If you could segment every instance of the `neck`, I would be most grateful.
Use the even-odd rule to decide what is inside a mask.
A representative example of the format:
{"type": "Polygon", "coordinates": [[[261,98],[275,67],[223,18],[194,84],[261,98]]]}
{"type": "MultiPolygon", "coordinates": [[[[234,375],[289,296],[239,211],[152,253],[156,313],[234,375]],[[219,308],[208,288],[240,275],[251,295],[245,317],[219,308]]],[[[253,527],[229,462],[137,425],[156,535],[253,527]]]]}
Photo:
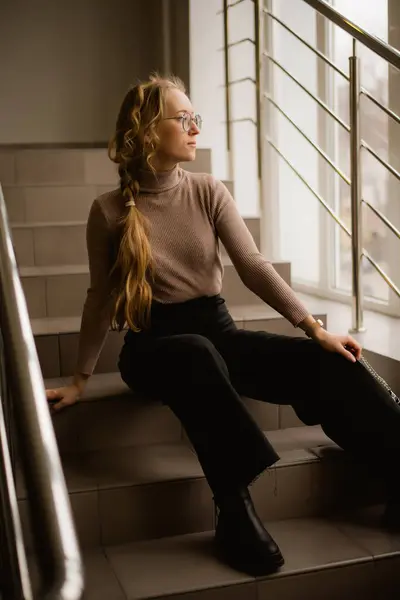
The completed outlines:
{"type": "Polygon", "coordinates": [[[182,178],[182,171],[177,163],[168,169],[157,169],[154,164],[155,171],[148,169],[142,169],[139,174],[139,183],[141,192],[159,193],[171,189],[179,184],[182,178]]]}
{"type": "Polygon", "coordinates": [[[166,158],[155,156],[152,160],[152,165],[155,170],[155,171],[160,172],[170,171],[176,167],[178,163],[176,161],[172,161],[166,158]]]}

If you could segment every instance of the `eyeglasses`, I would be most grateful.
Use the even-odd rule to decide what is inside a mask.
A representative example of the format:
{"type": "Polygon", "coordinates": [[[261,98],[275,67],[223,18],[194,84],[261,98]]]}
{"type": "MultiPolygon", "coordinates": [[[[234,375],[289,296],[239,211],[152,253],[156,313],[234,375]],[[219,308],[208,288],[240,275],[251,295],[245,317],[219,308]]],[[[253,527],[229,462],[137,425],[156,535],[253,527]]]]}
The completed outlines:
{"type": "Polygon", "coordinates": [[[197,114],[193,116],[188,113],[179,116],[166,118],[162,120],[177,120],[181,121],[182,128],[184,132],[189,132],[192,126],[193,122],[199,130],[201,130],[203,121],[201,115],[197,114]]]}

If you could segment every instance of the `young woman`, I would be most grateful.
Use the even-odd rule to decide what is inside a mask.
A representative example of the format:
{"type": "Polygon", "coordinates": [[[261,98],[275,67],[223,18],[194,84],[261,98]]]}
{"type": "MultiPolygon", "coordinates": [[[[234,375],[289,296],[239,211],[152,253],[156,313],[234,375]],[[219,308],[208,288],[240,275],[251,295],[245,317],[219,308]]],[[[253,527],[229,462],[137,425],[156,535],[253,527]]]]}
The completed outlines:
{"type": "Polygon", "coordinates": [[[215,538],[221,556],[228,564],[253,575],[276,571],[284,562],[282,553],[257,516],[247,487],[279,458],[248,412],[240,396],[245,396],[266,402],[291,404],[305,424],[321,424],[326,434],[346,450],[363,457],[372,466],[384,464],[389,496],[385,519],[388,525],[400,524],[397,510],[399,495],[396,477],[400,444],[400,416],[365,369],[357,362],[362,350],[354,338],[330,334],[312,316],[258,250],[225,185],[208,174],[193,174],[181,169],[179,162],[195,160],[196,140],[203,122],[195,112],[179,79],[154,77],[147,82],[133,86],[122,103],[109,156],[118,166],[121,187],[94,200],[86,226],[91,281],[83,311],[76,375],[71,386],[46,392],[57,411],[78,401],[94,368],[111,323],[117,330],[129,325],[119,363],[122,378],[133,391],[163,400],[181,421],[193,445],[213,493],[219,514],[215,538]],[[311,338],[295,338],[237,329],[221,296],[222,270],[219,241],[223,243],[244,284],[311,338]]]}

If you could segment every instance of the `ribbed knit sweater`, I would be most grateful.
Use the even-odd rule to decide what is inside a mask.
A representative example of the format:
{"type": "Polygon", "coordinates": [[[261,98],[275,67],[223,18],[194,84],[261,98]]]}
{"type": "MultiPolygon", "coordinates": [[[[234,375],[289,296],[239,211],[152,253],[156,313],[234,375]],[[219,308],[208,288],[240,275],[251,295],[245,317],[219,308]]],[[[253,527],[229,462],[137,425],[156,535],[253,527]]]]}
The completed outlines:
{"type": "MultiPolygon", "coordinates": [[[[285,317],[296,327],[309,313],[286,282],[281,278],[272,265],[259,251],[231,195],[222,182],[207,174],[190,173],[177,166],[173,170],[154,174],[149,171],[142,172],[140,179],[140,192],[136,202],[137,207],[147,218],[150,224],[150,235],[155,275],[152,287],[154,300],[164,303],[177,303],[204,296],[211,296],[221,293],[223,270],[219,244],[221,240],[243,283],[264,301],[285,317]]],[[[79,343],[77,371],[89,375],[93,372],[109,330],[112,307],[112,283],[109,274],[116,258],[120,236],[119,221],[130,209],[125,206],[126,201],[119,189],[99,196],[92,204],[87,225],[87,244],[90,273],[90,284],[83,310],[79,343]]]]}

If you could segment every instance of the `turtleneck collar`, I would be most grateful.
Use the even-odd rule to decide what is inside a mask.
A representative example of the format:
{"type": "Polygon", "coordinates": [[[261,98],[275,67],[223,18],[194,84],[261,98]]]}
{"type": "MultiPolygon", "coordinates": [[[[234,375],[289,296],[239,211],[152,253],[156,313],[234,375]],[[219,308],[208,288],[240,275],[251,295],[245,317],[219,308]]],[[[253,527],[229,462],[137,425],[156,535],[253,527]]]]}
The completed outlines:
{"type": "Polygon", "coordinates": [[[139,177],[140,192],[149,193],[161,193],[169,190],[177,186],[182,179],[182,170],[177,164],[173,169],[166,171],[158,171],[154,173],[150,170],[141,169],[139,177]]]}

